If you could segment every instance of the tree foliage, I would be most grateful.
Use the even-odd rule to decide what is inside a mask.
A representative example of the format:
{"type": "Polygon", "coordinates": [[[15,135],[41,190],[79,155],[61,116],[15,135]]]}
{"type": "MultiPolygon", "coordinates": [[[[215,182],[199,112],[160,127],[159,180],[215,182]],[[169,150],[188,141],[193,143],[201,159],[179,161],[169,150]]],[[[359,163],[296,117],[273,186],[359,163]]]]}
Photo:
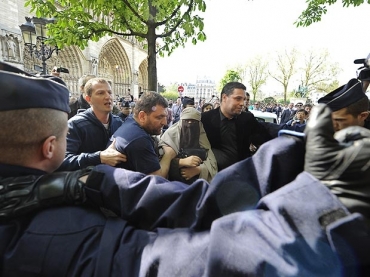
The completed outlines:
{"type": "Polygon", "coordinates": [[[333,80],[333,81],[326,83],[319,84],[316,89],[317,92],[323,92],[328,93],[336,89],[340,86],[340,84],[338,80],[333,80]]]}
{"type": "Polygon", "coordinates": [[[326,49],[319,52],[311,49],[303,55],[304,62],[302,67],[300,68],[301,76],[301,88],[305,89],[307,93],[318,90],[318,88],[326,86],[334,80],[336,80],[337,76],[340,71],[338,63],[334,63],[330,61],[329,57],[329,53],[326,49]]]}
{"type": "Polygon", "coordinates": [[[24,5],[31,6],[31,12],[35,12],[37,17],[52,17],[57,19],[56,23],[49,26],[49,34],[52,38],[49,42],[60,46],[77,45],[82,48],[87,46],[89,40],[96,41],[106,35],[116,35],[126,37],[134,37],[139,41],[146,42],[148,54],[148,90],[156,90],[157,84],[157,78],[156,55],[170,55],[177,47],[182,46],[190,39],[194,44],[207,38],[203,30],[204,26],[203,18],[199,16],[199,12],[205,12],[206,5],[204,0],[123,0],[119,1],[113,0],[57,0],[27,0],[24,5]]]}
{"type": "Polygon", "coordinates": [[[240,76],[240,73],[236,70],[227,70],[224,76],[221,80],[219,86],[219,91],[221,91],[223,87],[224,87],[226,83],[233,82],[240,82],[242,80],[240,76]]]}
{"type": "MultiPolygon", "coordinates": [[[[307,6],[307,7],[301,14],[296,22],[295,21],[296,26],[308,26],[312,24],[313,23],[321,21],[322,16],[327,13],[327,6],[333,5],[338,1],[336,0],[306,0],[307,6]]],[[[342,0],[342,6],[345,7],[353,6],[355,7],[365,3],[370,4],[370,0],[342,0]]]]}
{"type": "Polygon", "coordinates": [[[271,104],[275,104],[276,102],[275,98],[271,97],[266,97],[268,98],[264,98],[262,102],[266,104],[266,105],[271,104]]]}
{"type": "Polygon", "coordinates": [[[298,51],[294,48],[288,52],[288,49],[283,52],[277,54],[276,65],[276,71],[273,73],[270,72],[270,76],[282,85],[283,87],[284,102],[286,102],[288,89],[289,84],[292,77],[296,72],[297,69],[296,66],[298,51]]]}
{"type": "Polygon", "coordinates": [[[178,93],[173,91],[166,91],[160,94],[165,98],[169,100],[176,100],[178,97],[178,93]]]}
{"type": "Polygon", "coordinates": [[[257,92],[258,92],[262,85],[266,84],[266,81],[268,77],[267,66],[268,68],[268,62],[264,60],[261,56],[256,56],[256,57],[247,62],[245,70],[245,76],[246,80],[250,86],[251,88],[251,92],[253,95],[253,101],[255,101],[257,92]]]}

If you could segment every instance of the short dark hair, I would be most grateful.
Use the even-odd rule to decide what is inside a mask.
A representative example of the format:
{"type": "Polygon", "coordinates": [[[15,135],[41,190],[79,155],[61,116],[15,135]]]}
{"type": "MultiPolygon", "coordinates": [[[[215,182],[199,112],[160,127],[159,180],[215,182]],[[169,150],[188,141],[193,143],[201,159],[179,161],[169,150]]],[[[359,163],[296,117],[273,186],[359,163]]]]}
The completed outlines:
{"type": "Polygon", "coordinates": [[[222,94],[227,94],[225,95],[229,96],[233,93],[234,89],[241,89],[246,90],[246,86],[239,82],[228,82],[230,83],[225,84],[221,92],[221,100],[222,98],[222,94]]]}
{"type": "Polygon", "coordinates": [[[205,109],[205,108],[209,106],[213,109],[214,107],[212,103],[207,103],[209,102],[205,103],[204,103],[201,110],[202,110],[203,113],[205,109]]]}
{"type": "Polygon", "coordinates": [[[347,108],[347,113],[355,117],[364,112],[369,110],[369,100],[366,96],[358,101],[349,105],[347,108]]]}
{"type": "Polygon", "coordinates": [[[306,115],[308,115],[308,112],[304,109],[299,109],[299,111],[298,109],[296,113],[302,112],[306,115]]]}
{"type": "Polygon", "coordinates": [[[144,92],[136,103],[134,109],[134,115],[136,116],[138,115],[140,111],[144,111],[147,115],[153,112],[153,108],[157,105],[159,105],[165,108],[169,107],[168,106],[167,100],[161,95],[159,93],[152,91],[146,91],[148,92],[144,92]]]}

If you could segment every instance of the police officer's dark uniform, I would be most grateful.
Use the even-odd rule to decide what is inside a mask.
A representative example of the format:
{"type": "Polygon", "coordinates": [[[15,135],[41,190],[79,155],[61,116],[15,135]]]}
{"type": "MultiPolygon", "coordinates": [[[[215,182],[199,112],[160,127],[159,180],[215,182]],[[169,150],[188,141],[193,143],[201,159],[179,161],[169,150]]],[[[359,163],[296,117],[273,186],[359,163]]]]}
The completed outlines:
{"type": "MultiPolygon", "coordinates": [[[[326,104],[334,112],[346,108],[355,103],[364,99],[368,99],[362,88],[362,84],[359,80],[355,79],[351,79],[347,84],[341,86],[318,100],[318,103],[326,104]]],[[[370,130],[370,124],[369,118],[364,121],[364,127],[370,130]]],[[[369,105],[366,110],[362,111],[364,112],[369,110],[369,105]]]]}
{"type": "MultiPolygon", "coordinates": [[[[290,148],[298,152],[303,150],[303,140],[287,136],[277,138],[263,145],[255,156],[234,165],[219,173],[209,185],[201,180],[189,186],[176,182],[169,182],[165,179],[101,165],[92,170],[85,186],[77,178],[87,172],[43,174],[46,172],[17,167],[13,171],[4,172],[13,165],[3,165],[0,174],[0,260],[0,271],[2,276],[344,276],[366,276],[364,271],[369,264],[369,235],[358,214],[351,214],[323,184],[309,173],[315,174],[318,168],[330,173],[338,172],[329,158],[327,168],[320,168],[320,155],[306,156],[311,165],[293,181],[287,185],[275,183],[269,176],[276,176],[276,170],[282,166],[290,148]],[[79,201],[83,202],[86,196],[89,202],[104,206],[129,221],[147,231],[132,227],[122,218],[108,218],[91,206],[73,206],[55,207],[27,214],[26,208],[34,209],[63,202],[70,205],[79,201]],[[265,176],[252,170],[262,164],[271,171],[265,176]],[[266,162],[266,153],[270,153],[268,160],[270,164],[266,162]],[[172,229],[158,227],[185,228],[172,229]],[[253,176],[247,180],[248,173],[253,176]],[[361,250],[358,243],[361,238],[361,250]]],[[[321,143],[326,146],[319,134],[331,124],[325,107],[318,111],[318,116],[323,126],[318,126],[317,131],[308,125],[305,132],[316,146],[321,143]]],[[[12,100],[2,96],[9,83],[9,74],[0,71],[0,85],[4,88],[0,95],[0,100],[12,100]]],[[[288,182],[302,170],[303,162],[289,169],[284,180],[288,182]]],[[[32,89],[32,81],[27,85],[28,89],[23,91],[18,79],[16,89],[11,94],[16,96],[32,89]]],[[[369,149],[370,143],[366,148],[356,145],[348,152],[353,153],[359,146],[361,150],[369,149]]],[[[359,177],[369,177],[369,169],[359,177]]],[[[365,159],[354,159],[361,165],[365,159]]],[[[59,101],[50,101],[59,107],[59,101]]],[[[345,153],[341,147],[336,153],[345,153]]],[[[347,170],[354,163],[347,163],[347,170]]],[[[48,98],[44,90],[41,95],[48,98]]]]}

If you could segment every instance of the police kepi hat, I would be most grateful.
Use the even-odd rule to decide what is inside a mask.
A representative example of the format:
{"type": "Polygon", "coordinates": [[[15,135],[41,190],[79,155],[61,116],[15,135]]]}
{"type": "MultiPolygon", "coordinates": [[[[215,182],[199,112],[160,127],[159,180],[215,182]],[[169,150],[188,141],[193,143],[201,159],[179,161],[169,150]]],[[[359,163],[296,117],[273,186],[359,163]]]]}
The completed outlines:
{"type": "Polygon", "coordinates": [[[64,82],[59,77],[41,76],[37,77],[23,71],[6,63],[0,62],[0,111],[17,110],[35,108],[46,108],[58,110],[68,113],[70,112],[69,103],[69,91],[64,82]]]}
{"type": "Polygon", "coordinates": [[[182,103],[184,106],[189,105],[194,105],[194,98],[193,98],[187,96],[183,97],[182,102],[182,103]]]}
{"type": "Polygon", "coordinates": [[[356,79],[351,79],[347,84],[340,87],[323,97],[318,100],[318,103],[322,103],[328,105],[332,111],[336,111],[347,107],[352,104],[357,102],[363,98],[367,97],[363,90],[362,85],[360,81],[356,79]]]}
{"type": "Polygon", "coordinates": [[[122,101],[121,103],[121,107],[130,108],[131,106],[130,107],[130,102],[126,101],[122,101]]]}

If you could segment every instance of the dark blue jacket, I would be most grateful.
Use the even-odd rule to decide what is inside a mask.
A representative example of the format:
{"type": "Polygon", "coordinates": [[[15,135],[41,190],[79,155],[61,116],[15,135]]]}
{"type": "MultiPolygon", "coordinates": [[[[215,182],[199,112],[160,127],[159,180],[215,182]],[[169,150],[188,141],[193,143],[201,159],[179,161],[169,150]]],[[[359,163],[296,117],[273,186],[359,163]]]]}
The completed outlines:
{"type": "Polygon", "coordinates": [[[107,218],[93,207],[65,207],[53,208],[14,220],[0,223],[0,276],[185,276],[339,276],[369,276],[370,256],[370,234],[359,214],[351,214],[327,188],[311,175],[305,172],[299,174],[303,167],[304,144],[301,139],[286,136],[277,138],[263,145],[253,157],[237,163],[218,173],[210,184],[200,179],[190,186],[177,182],[170,182],[163,178],[102,165],[97,166],[87,182],[87,194],[93,202],[112,209],[121,218],[107,218]],[[288,155],[293,155],[294,161],[286,162],[288,155]]]}
{"type": "Polygon", "coordinates": [[[109,130],[105,129],[104,125],[96,118],[91,108],[76,115],[68,121],[68,127],[66,156],[58,171],[71,171],[88,167],[100,164],[100,152],[106,149],[108,141],[112,135],[123,123],[117,115],[110,114],[109,125],[109,130]]]}

